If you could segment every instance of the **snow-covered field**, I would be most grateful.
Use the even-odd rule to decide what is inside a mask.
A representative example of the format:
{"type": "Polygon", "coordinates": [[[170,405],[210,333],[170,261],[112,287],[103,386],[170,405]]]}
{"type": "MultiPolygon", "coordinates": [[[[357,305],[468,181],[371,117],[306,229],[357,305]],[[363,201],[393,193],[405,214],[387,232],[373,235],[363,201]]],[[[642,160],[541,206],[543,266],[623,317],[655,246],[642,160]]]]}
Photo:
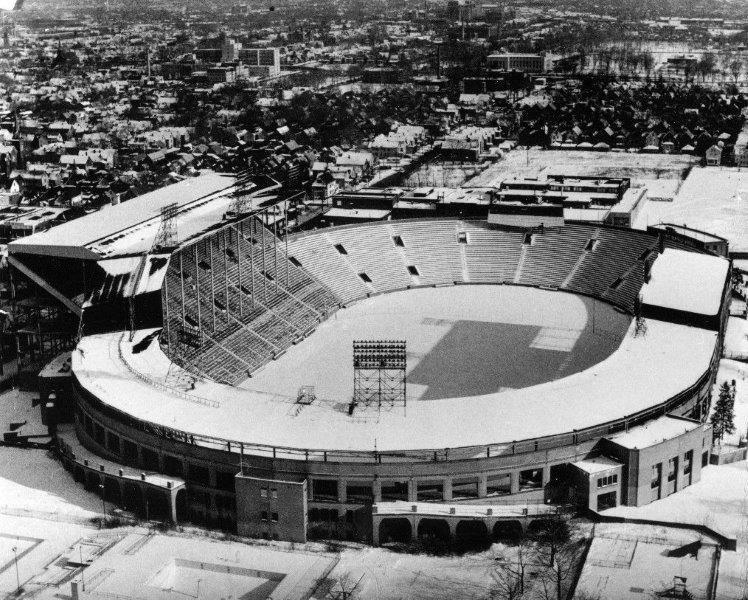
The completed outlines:
{"type": "Polygon", "coordinates": [[[519,148],[507,153],[502,160],[495,163],[480,174],[466,182],[463,187],[467,185],[478,187],[496,185],[508,177],[517,176],[535,177],[542,174],[560,174],[571,176],[629,177],[636,181],[651,179],[668,179],[681,180],[689,167],[698,163],[698,158],[688,155],[648,154],[580,151],[574,150],[543,150],[539,148],[524,149],[519,148]]]}
{"type": "Polygon", "coordinates": [[[621,506],[608,510],[604,514],[677,523],[688,523],[706,525],[721,533],[737,539],[737,552],[722,552],[717,599],[722,600],[734,600],[742,598],[748,591],[748,463],[742,462],[719,466],[710,466],[702,471],[700,481],[668,497],[642,507],[631,507],[621,506]]]}
{"type": "Polygon", "coordinates": [[[663,222],[685,225],[729,239],[731,251],[748,251],[748,170],[734,168],[694,167],[685,180],[673,202],[647,202],[638,218],[638,222],[651,224],[663,222]]]}

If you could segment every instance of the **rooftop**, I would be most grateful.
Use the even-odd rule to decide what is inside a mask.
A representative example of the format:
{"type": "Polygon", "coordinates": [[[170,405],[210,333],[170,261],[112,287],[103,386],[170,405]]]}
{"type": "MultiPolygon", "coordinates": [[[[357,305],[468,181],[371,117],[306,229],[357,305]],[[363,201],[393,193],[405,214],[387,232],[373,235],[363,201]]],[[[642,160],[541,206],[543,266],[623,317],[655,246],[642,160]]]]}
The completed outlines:
{"type": "MultiPolygon", "coordinates": [[[[103,257],[140,253],[150,250],[160,226],[162,209],[172,203],[177,203],[176,228],[178,242],[182,242],[221,222],[224,214],[233,201],[232,192],[238,180],[233,176],[211,172],[207,172],[199,176],[186,179],[113,206],[107,206],[98,211],[55,227],[47,231],[14,241],[9,246],[9,253],[54,254],[58,256],[96,260],[103,257]]],[[[274,182],[270,179],[266,186],[256,185],[249,189],[250,193],[272,190],[274,182]]]]}
{"type": "Polygon", "coordinates": [[[721,257],[704,254],[700,254],[674,249],[667,249],[657,257],[652,267],[650,279],[642,288],[641,293],[642,304],[655,306],[702,315],[713,316],[719,312],[724,288],[729,268],[729,261],[721,257]]]}
{"type": "Polygon", "coordinates": [[[640,449],[653,446],[679,436],[686,432],[705,427],[702,423],[690,419],[669,415],[666,415],[642,425],[631,428],[628,432],[617,435],[611,438],[615,443],[629,449],[640,449]]]}

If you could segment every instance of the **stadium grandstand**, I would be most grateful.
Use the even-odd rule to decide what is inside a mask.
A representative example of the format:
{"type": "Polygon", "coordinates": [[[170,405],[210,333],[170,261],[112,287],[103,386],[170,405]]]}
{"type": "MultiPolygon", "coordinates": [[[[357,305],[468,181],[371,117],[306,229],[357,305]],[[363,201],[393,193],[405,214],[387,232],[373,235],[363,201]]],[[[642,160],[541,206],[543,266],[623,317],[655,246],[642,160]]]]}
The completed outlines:
{"type": "Polygon", "coordinates": [[[311,522],[339,518],[358,524],[361,537],[379,541],[408,537],[383,518],[372,533],[372,511],[384,514],[390,501],[492,504],[571,502],[593,510],[616,504],[644,504],[697,481],[712,439],[707,417],[727,319],[730,261],[686,246],[667,234],[584,224],[520,228],[456,218],[387,221],[287,234],[282,213],[270,208],[278,191],[272,180],[235,181],[220,174],[181,183],[180,194],[156,192],[150,200],[135,200],[10,244],[10,262],[17,275],[68,310],[79,324],[72,354],[72,409],[55,413],[65,463],[77,478],[124,508],[271,538],[304,540],[311,522]],[[407,347],[407,393],[402,403],[363,405],[352,401],[354,378],[351,343],[360,340],[403,340],[407,347]],[[674,446],[681,455],[677,474],[653,487],[652,466],[667,464],[674,446]],[[624,452],[631,438],[647,441],[644,448],[624,452]],[[250,200],[237,209],[237,189],[250,200]],[[59,256],[53,268],[39,258],[59,256]],[[144,475],[128,480],[128,469],[144,475]]]}

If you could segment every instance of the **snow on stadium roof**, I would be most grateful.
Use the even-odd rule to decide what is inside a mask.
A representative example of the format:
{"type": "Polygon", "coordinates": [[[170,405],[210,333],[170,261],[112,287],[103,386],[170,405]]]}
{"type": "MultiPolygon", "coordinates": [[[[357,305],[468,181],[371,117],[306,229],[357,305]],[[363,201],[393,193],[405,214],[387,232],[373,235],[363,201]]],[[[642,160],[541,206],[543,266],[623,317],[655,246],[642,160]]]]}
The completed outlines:
{"type": "Polygon", "coordinates": [[[674,249],[666,249],[657,258],[652,266],[650,280],[642,287],[641,294],[642,304],[655,306],[702,315],[713,316],[719,312],[729,265],[729,261],[721,257],[695,253],[674,249]]]}
{"type": "Polygon", "coordinates": [[[315,403],[296,411],[295,399],[232,387],[205,380],[196,381],[193,401],[165,390],[156,381],[163,381],[171,364],[157,343],[151,343],[147,349],[133,353],[132,347],[154,330],[139,331],[131,343],[127,334],[120,332],[84,337],[73,355],[73,369],[80,384],[105,403],[136,418],[192,434],[267,446],[336,451],[400,451],[489,445],[564,433],[620,419],[660,404],[693,385],[708,370],[717,339],[716,332],[649,319],[645,336],[635,336],[633,321],[618,351],[594,366],[569,377],[526,388],[477,396],[408,403],[407,411],[374,412],[351,417],[326,403],[315,403]],[[200,404],[198,398],[211,398],[211,403],[200,404]]]}
{"type": "Polygon", "coordinates": [[[95,260],[104,257],[141,253],[151,249],[161,221],[161,209],[174,202],[178,205],[176,230],[179,242],[189,239],[222,220],[224,214],[233,200],[229,192],[238,180],[232,175],[207,172],[197,177],[186,179],[113,206],[107,206],[98,211],[55,227],[47,231],[13,241],[9,246],[9,253],[53,254],[57,256],[95,260]]]}
{"type": "Polygon", "coordinates": [[[632,428],[628,432],[617,435],[611,438],[616,444],[629,449],[637,449],[646,448],[674,438],[700,427],[706,426],[690,419],[669,415],[665,415],[657,419],[632,428]]]}

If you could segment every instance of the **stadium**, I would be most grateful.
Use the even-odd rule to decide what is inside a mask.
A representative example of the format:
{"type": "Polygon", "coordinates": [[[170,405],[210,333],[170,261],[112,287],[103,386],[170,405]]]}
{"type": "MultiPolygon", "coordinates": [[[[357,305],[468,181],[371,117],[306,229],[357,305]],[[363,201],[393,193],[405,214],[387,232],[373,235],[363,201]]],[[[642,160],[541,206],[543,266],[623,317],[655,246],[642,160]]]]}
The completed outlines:
{"type": "Polygon", "coordinates": [[[236,211],[236,183],[216,174],[156,192],[139,207],[136,199],[10,244],[9,261],[17,276],[63,306],[79,320],[78,343],[72,354],[71,399],[54,408],[65,462],[78,480],[124,508],[271,538],[303,540],[311,521],[375,519],[373,538],[398,538],[396,515],[402,506],[433,502],[451,505],[574,503],[596,510],[620,503],[642,505],[697,481],[712,442],[706,420],[726,323],[730,276],[729,260],[691,249],[666,234],[568,222],[558,227],[506,227],[479,220],[454,218],[383,221],[285,235],[288,213],[273,207],[273,181],[243,182],[251,197],[236,211]],[[354,346],[399,353],[396,367],[354,359],[354,346]]]}

